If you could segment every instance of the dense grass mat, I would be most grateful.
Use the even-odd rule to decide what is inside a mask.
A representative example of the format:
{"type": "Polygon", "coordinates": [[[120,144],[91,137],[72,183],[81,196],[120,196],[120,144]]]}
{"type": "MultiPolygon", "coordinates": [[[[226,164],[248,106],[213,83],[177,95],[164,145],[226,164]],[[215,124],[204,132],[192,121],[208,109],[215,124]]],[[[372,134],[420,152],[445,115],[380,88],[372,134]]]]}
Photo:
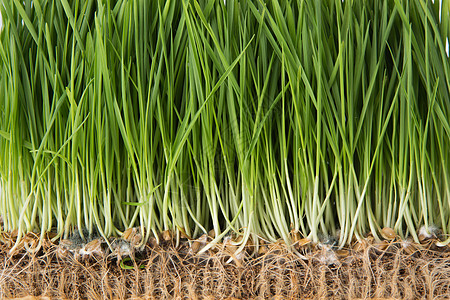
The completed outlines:
{"type": "Polygon", "coordinates": [[[0,37],[0,211],[5,232],[17,230],[16,251],[22,237],[29,232],[38,232],[41,243],[49,232],[56,232],[55,241],[78,231],[82,239],[96,232],[105,239],[123,234],[128,228],[139,227],[143,243],[170,229],[178,242],[183,235],[194,239],[212,230],[216,233],[210,247],[230,235],[241,236],[236,253],[240,253],[248,241],[264,239],[274,244],[280,237],[288,246],[296,242],[290,237],[299,235],[317,243],[323,234],[336,237],[338,246],[342,248],[370,233],[376,241],[383,237],[382,228],[393,228],[393,234],[420,242],[419,228],[423,226],[427,234],[437,226],[443,233],[442,245],[450,232],[450,65],[445,45],[450,31],[449,0],[443,0],[441,11],[438,1],[410,0],[328,1],[224,1],[220,0],[130,1],[4,0],[0,6],[4,24],[0,37]]]}

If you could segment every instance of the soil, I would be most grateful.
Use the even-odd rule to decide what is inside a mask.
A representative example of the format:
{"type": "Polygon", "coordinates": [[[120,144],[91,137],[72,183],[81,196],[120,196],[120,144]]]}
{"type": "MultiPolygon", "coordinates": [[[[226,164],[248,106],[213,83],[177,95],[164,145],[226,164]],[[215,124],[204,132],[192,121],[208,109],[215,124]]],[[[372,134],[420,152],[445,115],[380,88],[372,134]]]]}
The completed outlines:
{"type": "Polygon", "coordinates": [[[376,242],[369,238],[346,249],[335,249],[332,245],[307,243],[301,240],[293,247],[288,247],[281,242],[263,245],[257,249],[249,245],[240,254],[233,254],[236,249],[226,242],[200,254],[206,238],[192,241],[183,238],[177,247],[172,239],[162,238],[159,244],[153,239],[140,251],[127,240],[110,239],[111,245],[118,245],[112,252],[101,238],[79,246],[68,245],[67,240],[53,243],[47,238],[38,251],[32,253],[33,241],[37,241],[37,236],[30,234],[25,237],[25,242],[14,253],[10,253],[12,236],[4,233],[0,251],[0,298],[47,299],[318,299],[322,298],[339,299],[399,299],[450,298],[450,250],[449,246],[437,247],[434,240],[427,240],[420,244],[396,240],[376,242]]]}

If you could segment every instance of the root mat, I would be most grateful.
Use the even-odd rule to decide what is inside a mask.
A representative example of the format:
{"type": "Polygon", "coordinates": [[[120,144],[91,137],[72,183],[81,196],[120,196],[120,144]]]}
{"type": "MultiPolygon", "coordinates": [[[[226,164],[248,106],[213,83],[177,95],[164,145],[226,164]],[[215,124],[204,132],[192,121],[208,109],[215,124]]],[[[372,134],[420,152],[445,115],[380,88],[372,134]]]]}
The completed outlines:
{"type": "Polygon", "coordinates": [[[450,293],[450,247],[437,247],[433,241],[423,245],[393,240],[380,243],[364,242],[347,249],[336,249],[328,244],[302,245],[289,248],[282,243],[266,244],[257,249],[247,246],[238,255],[224,243],[201,253],[202,246],[185,240],[176,245],[173,240],[158,243],[150,242],[140,251],[128,249],[124,240],[121,245],[118,240],[110,240],[110,244],[117,246],[117,251],[109,251],[104,240],[97,242],[98,251],[87,251],[85,245],[81,254],[63,242],[53,243],[48,240],[35,252],[30,251],[30,243],[10,254],[11,244],[3,242],[0,254],[0,299],[38,296],[47,299],[259,299],[290,299],[331,298],[336,299],[375,298],[415,299],[448,297],[450,293]]]}

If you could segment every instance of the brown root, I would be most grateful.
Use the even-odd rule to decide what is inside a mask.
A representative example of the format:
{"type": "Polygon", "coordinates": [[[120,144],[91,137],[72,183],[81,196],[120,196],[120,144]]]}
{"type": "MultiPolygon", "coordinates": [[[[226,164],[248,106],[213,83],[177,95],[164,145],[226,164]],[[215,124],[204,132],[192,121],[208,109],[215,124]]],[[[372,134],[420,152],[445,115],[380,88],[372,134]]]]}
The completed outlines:
{"type": "MultiPolygon", "coordinates": [[[[346,299],[401,299],[446,298],[450,293],[450,247],[436,247],[431,243],[421,245],[394,240],[384,243],[363,241],[349,249],[334,249],[327,245],[312,245],[300,240],[292,249],[279,242],[273,244],[263,243],[255,253],[248,252],[251,247],[238,254],[233,253],[227,243],[217,244],[215,248],[199,254],[191,249],[196,244],[189,241],[181,242],[176,249],[172,240],[163,238],[161,244],[148,243],[142,252],[130,246],[132,253],[121,244],[128,243],[124,240],[111,242],[118,247],[113,253],[99,243],[105,240],[97,239],[80,247],[83,255],[78,255],[76,249],[66,241],[61,241],[60,245],[46,241],[38,252],[28,251],[25,246],[12,256],[7,256],[12,243],[7,238],[0,249],[0,298],[45,299],[215,299],[311,299],[323,298],[346,299]]],[[[31,238],[27,237],[27,244],[35,245],[31,238]]],[[[130,239],[132,232],[127,232],[126,238],[130,239]]]]}

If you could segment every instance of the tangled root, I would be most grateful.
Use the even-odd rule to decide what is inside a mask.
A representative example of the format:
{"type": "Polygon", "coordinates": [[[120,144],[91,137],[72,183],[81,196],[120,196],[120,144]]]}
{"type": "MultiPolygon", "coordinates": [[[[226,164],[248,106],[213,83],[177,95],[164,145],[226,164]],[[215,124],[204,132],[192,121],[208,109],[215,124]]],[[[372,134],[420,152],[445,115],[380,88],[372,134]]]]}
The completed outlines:
{"type": "Polygon", "coordinates": [[[34,253],[23,250],[8,257],[8,247],[5,243],[0,250],[0,298],[18,298],[31,299],[35,296],[66,299],[254,299],[295,299],[322,298],[349,299],[394,298],[398,299],[445,298],[450,294],[450,272],[449,247],[441,247],[407,244],[393,241],[383,246],[366,243],[364,247],[337,250],[323,245],[293,250],[280,243],[264,245],[264,251],[236,255],[227,251],[226,242],[201,254],[191,250],[189,242],[181,242],[177,248],[170,239],[158,245],[154,243],[147,244],[143,251],[121,256],[99,250],[91,255],[78,255],[70,251],[61,250],[62,244],[44,243],[41,249],[34,253]]]}

